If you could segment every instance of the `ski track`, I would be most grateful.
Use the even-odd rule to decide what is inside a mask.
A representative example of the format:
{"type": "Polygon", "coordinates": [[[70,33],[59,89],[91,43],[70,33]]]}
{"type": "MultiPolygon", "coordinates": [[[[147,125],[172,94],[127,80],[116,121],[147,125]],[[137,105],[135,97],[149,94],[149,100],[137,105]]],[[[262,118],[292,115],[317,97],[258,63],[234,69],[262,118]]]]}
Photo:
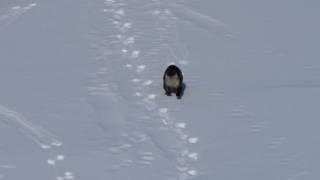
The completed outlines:
{"type": "MultiPolygon", "coordinates": [[[[61,149],[64,144],[59,140],[52,134],[43,128],[28,121],[24,116],[17,112],[5,106],[0,104],[0,123],[3,123],[7,126],[12,127],[16,129],[29,138],[43,150],[47,151],[48,157],[46,160],[48,166],[50,166],[56,175],[55,179],[60,180],[71,179],[75,179],[75,175],[70,171],[66,171],[62,168],[59,168],[59,164],[62,164],[66,157],[65,156],[61,149]]],[[[40,5],[34,2],[26,5],[16,5],[11,7],[3,12],[0,12],[0,30],[11,24],[15,21],[21,16],[40,5]]],[[[6,179],[7,177],[1,174],[1,169],[15,169],[15,165],[4,165],[0,164],[0,179],[6,179]]]]}
{"type": "MultiPolygon", "coordinates": [[[[181,42],[177,26],[178,17],[174,14],[179,14],[185,9],[183,5],[173,4],[169,2],[147,1],[144,3],[135,1],[105,0],[105,7],[103,11],[106,15],[106,22],[108,25],[109,31],[101,34],[105,37],[100,43],[91,46],[101,53],[95,59],[96,70],[89,75],[90,86],[88,88],[89,98],[93,105],[96,109],[96,113],[103,115],[104,111],[99,105],[105,105],[106,101],[113,101],[107,107],[113,106],[112,111],[118,119],[122,119],[118,122],[110,122],[101,116],[97,119],[97,123],[103,130],[109,122],[116,127],[114,132],[119,136],[117,145],[110,148],[111,152],[117,153],[131,149],[143,142],[150,142],[175,168],[175,179],[183,180],[196,178],[201,174],[194,164],[199,160],[200,154],[192,150],[195,145],[199,142],[199,138],[193,136],[187,132],[188,127],[186,122],[174,118],[169,108],[164,106],[165,103],[162,97],[166,97],[162,91],[157,91],[162,85],[162,74],[165,67],[170,64],[179,64],[186,67],[189,63],[188,58],[188,48],[181,42]],[[143,112],[144,116],[136,117],[133,115],[124,115],[122,104],[124,103],[131,108],[136,108],[143,112]],[[124,83],[132,84],[131,89],[125,89],[120,85],[124,83]],[[134,116],[137,120],[133,122],[127,119],[134,116]],[[139,11],[141,3],[144,4],[143,11],[139,11]],[[133,134],[127,134],[128,127],[133,134]],[[167,55],[163,58],[161,54],[167,55]],[[141,128],[146,125],[148,128],[141,128]],[[118,74],[126,76],[117,76],[118,74]],[[114,28],[110,29],[110,25],[114,28]],[[128,90],[131,94],[127,94],[128,90]]],[[[129,166],[135,163],[139,165],[152,165],[157,159],[154,152],[146,152],[138,152],[140,158],[136,161],[131,159],[123,160],[119,165],[115,165],[117,171],[121,166],[129,166]]],[[[204,24],[203,27],[225,29],[226,25],[216,20],[198,13],[193,12],[187,18],[204,24]]],[[[188,8],[188,12],[193,11],[188,8]]],[[[110,132],[105,130],[107,134],[110,132]]],[[[177,99],[170,99],[174,101],[177,99]]]]}
{"type": "MultiPolygon", "coordinates": [[[[1,122],[6,124],[7,126],[15,128],[29,138],[42,149],[48,152],[48,157],[46,161],[49,166],[51,166],[56,175],[55,179],[59,180],[70,179],[76,179],[72,172],[67,171],[65,172],[58,168],[58,164],[61,164],[65,159],[65,155],[62,153],[60,148],[62,147],[63,143],[60,141],[52,134],[43,128],[34,124],[27,120],[24,116],[17,112],[5,106],[0,104],[0,112],[1,122]]],[[[18,18],[24,14],[28,12],[39,5],[36,3],[30,3],[24,6],[17,5],[13,6],[3,13],[4,12],[0,12],[0,29],[4,28],[14,22],[18,18]]],[[[0,165],[0,169],[15,169],[15,165],[0,165]]],[[[4,179],[8,177],[3,176],[5,175],[0,174],[0,179],[4,179]]]]}
{"type": "MultiPolygon", "coordinates": [[[[46,160],[48,165],[52,166],[53,170],[57,176],[56,179],[59,180],[70,179],[74,179],[74,175],[70,172],[61,174],[59,168],[56,166],[65,160],[65,155],[59,150],[62,146],[64,144],[60,141],[53,135],[42,127],[35,125],[29,121],[22,115],[19,113],[0,104],[0,121],[9,127],[13,127],[28,137],[36,144],[42,149],[48,152],[48,159],[46,160]]],[[[12,169],[15,167],[12,165],[0,165],[0,169],[12,169]]],[[[1,180],[1,174],[0,177],[1,180]]]]}
{"type": "Polygon", "coordinates": [[[10,9],[5,12],[4,13],[0,12],[0,29],[5,27],[9,25],[14,22],[17,18],[29,11],[38,6],[38,4],[36,3],[31,3],[25,6],[19,6],[21,5],[12,6],[10,9]]]}

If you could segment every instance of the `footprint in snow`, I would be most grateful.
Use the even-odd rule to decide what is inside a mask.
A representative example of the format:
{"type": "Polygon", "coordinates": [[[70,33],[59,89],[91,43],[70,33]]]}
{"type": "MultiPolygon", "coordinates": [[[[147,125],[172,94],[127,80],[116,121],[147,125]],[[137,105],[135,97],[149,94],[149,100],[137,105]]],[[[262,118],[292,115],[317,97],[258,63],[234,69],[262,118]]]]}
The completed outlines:
{"type": "Polygon", "coordinates": [[[58,180],[70,180],[75,179],[75,177],[72,172],[67,172],[63,173],[63,176],[59,177],[55,178],[58,180]]]}
{"type": "Polygon", "coordinates": [[[158,96],[155,94],[148,94],[146,98],[149,100],[152,100],[156,98],[158,96]]]}
{"type": "Polygon", "coordinates": [[[141,52],[139,50],[136,50],[132,51],[132,52],[130,56],[131,59],[137,59],[140,55],[141,52]]]}
{"type": "Polygon", "coordinates": [[[128,22],[125,23],[120,25],[118,28],[122,33],[126,33],[127,32],[131,29],[132,25],[132,23],[128,22]]]}
{"type": "Polygon", "coordinates": [[[139,155],[140,156],[138,162],[139,164],[148,165],[152,164],[152,161],[155,161],[156,159],[153,155],[153,153],[151,152],[144,152],[139,155]]]}
{"type": "Polygon", "coordinates": [[[154,82],[151,80],[147,80],[143,82],[142,85],[143,86],[149,86],[154,82]]]}
{"type": "Polygon", "coordinates": [[[145,65],[139,65],[136,70],[137,73],[140,73],[144,71],[146,67],[145,65]]]}
{"type": "Polygon", "coordinates": [[[132,46],[135,42],[135,37],[131,36],[132,37],[129,37],[125,39],[122,40],[122,43],[126,46],[132,46]]]}
{"type": "MultiPolygon", "coordinates": [[[[57,155],[56,157],[47,159],[47,164],[51,166],[55,166],[59,163],[65,160],[65,156],[61,154],[57,155]]],[[[56,179],[59,180],[75,179],[75,177],[73,173],[71,172],[67,172],[69,171],[65,172],[64,171],[63,176],[57,176],[56,179]]]]}
{"type": "Polygon", "coordinates": [[[137,78],[135,78],[130,81],[134,83],[139,83],[141,80],[137,78]]]}

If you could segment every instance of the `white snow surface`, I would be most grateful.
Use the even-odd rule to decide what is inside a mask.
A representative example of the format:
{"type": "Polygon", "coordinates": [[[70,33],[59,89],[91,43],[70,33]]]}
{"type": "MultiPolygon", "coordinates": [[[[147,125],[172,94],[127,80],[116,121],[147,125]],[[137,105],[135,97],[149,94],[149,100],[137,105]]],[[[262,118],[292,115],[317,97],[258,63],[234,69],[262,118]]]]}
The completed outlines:
{"type": "Polygon", "coordinates": [[[320,180],[320,130],[319,112],[320,102],[320,71],[319,50],[320,44],[319,1],[269,1],[173,0],[0,0],[0,180],[189,180],[211,180],[215,179],[232,180],[320,180]],[[182,69],[186,87],[182,98],[178,99],[174,96],[166,96],[162,87],[163,72],[169,64],[176,64],[182,69]]]}

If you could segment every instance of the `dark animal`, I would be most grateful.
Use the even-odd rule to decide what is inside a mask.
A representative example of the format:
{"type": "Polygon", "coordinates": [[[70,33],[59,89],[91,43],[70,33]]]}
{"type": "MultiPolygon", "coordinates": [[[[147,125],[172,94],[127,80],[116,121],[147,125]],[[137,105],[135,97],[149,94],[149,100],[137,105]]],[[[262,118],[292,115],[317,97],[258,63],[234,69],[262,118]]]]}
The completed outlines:
{"type": "Polygon", "coordinates": [[[166,95],[171,96],[171,93],[175,93],[178,98],[181,98],[183,91],[183,75],[181,71],[178,67],[174,65],[169,65],[171,66],[168,66],[164,73],[163,80],[163,87],[165,91],[166,95]]]}

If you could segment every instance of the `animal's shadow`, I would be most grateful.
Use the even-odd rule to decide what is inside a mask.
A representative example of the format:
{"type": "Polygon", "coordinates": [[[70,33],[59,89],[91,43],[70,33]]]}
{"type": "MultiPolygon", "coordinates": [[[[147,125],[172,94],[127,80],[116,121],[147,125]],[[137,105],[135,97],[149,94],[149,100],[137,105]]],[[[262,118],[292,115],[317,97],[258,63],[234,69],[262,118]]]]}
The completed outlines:
{"type": "Polygon", "coordinates": [[[177,99],[181,99],[183,97],[185,90],[187,87],[187,86],[183,81],[182,86],[182,87],[180,96],[177,96],[177,99]]]}

